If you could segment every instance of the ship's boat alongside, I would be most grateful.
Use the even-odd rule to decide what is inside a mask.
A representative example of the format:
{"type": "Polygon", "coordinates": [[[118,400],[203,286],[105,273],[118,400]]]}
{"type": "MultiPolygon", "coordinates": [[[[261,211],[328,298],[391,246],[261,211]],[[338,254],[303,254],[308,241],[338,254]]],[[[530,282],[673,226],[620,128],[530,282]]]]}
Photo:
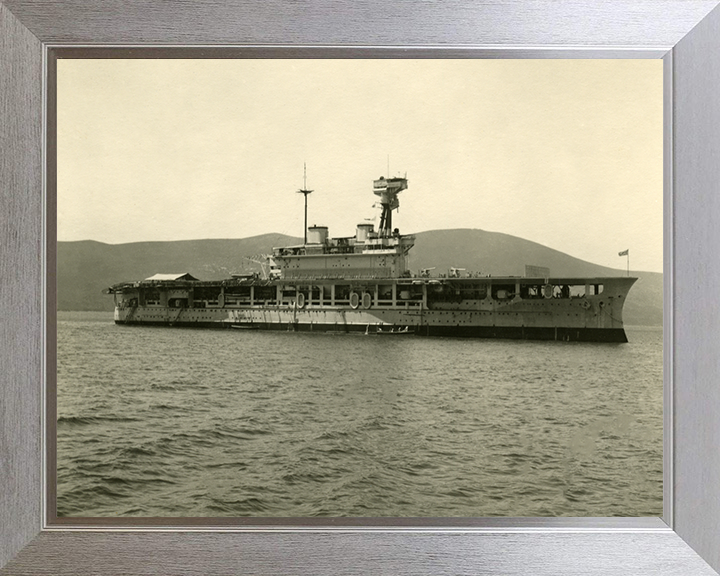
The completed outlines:
{"type": "Polygon", "coordinates": [[[379,196],[382,213],[378,231],[372,224],[359,224],[353,237],[329,238],[326,226],[309,227],[305,243],[274,248],[262,273],[235,275],[225,280],[201,281],[188,274],[160,274],[142,281],[116,284],[107,290],[115,299],[115,322],[119,324],[331,332],[359,332],[370,334],[532,339],[574,341],[627,342],[622,320],[623,304],[636,278],[622,277],[479,276],[452,269],[445,275],[431,276],[429,269],[413,275],[407,267],[407,257],[415,239],[392,228],[392,212],[399,206],[398,194],[407,188],[406,178],[380,178],[374,182],[374,193],[379,196]]]}

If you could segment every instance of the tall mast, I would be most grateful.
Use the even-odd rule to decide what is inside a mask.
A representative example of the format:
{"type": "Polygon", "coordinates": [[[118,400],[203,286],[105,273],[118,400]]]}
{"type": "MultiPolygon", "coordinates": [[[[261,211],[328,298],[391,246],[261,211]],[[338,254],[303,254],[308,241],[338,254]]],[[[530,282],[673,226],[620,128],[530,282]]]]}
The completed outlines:
{"type": "Polygon", "coordinates": [[[304,163],[304,172],[303,189],[298,190],[297,193],[303,193],[305,201],[304,204],[304,244],[307,244],[307,196],[314,191],[307,189],[306,180],[306,163],[304,163]]]}

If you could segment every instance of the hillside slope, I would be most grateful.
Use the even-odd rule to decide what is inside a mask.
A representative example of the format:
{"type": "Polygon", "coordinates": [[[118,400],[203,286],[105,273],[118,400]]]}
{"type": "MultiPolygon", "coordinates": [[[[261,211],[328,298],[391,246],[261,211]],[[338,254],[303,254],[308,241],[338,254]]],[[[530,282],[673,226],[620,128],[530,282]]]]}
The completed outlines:
{"type": "MultiPolygon", "coordinates": [[[[113,245],[92,241],[58,242],[57,251],[58,310],[113,310],[112,298],[102,294],[102,290],[115,283],[142,279],[157,273],[175,273],[188,272],[201,279],[219,279],[228,277],[231,273],[260,269],[245,258],[270,252],[272,247],[298,243],[300,239],[278,234],[268,234],[245,239],[200,240],[165,242],[147,242],[113,245]]],[[[504,234],[473,229],[425,231],[416,235],[416,243],[411,252],[410,266],[414,271],[435,266],[435,273],[446,272],[451,266],[494,275],[523,275],[525,264],[549,267],[553,276],[624,276],[625,271],[598,266],[530,241],[504,234]]],[[[661,325],[663,296],[662,274],[647,272],[630,272],[639,278],[629,295],[624,312],[625,323],[637,325],[661,325]]]]}
{"type": "Polygon", "coordinates": [[[93,241],[58,242],[57,253],[58,310],[113,310],[112,298],[102,294],[102,290],[119,282],[140,280],[158,273],[188,272],[199,279],[206,280],[229,278],[230,273],[259,270],[259,266],[245,259],[272,251],[272,247],[301,242],[301,239],[277,234],[269,234],[243,239],[223,239],[157,242],[146,242],[111,245],[93,241]]]}

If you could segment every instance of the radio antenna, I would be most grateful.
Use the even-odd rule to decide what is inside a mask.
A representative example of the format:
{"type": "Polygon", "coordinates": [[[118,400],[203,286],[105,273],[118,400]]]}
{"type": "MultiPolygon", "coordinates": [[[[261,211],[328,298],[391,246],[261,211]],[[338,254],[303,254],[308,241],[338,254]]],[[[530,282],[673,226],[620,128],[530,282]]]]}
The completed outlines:
{"type": "Polygon", "coordinates": [[[304,163],[303,189],[298,190],[297,193],[302,193],[304,196],[304,244],[307,244],[307,196],[314,191],[307,189],[306,180],[306,163],[304,163]]]}

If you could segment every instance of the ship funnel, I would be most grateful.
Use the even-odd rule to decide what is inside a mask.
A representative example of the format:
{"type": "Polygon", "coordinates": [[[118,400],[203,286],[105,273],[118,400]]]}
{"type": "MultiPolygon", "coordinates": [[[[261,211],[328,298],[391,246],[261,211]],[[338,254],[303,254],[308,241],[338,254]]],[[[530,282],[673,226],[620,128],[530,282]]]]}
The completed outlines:
{"type": "Polygon", "coordinates": [[[356,242],[364,242],[373,231],[375,225],[366,223],[362,223],[357,225],[356,236],[356,242]]]}
{"type": "Polygon", "coordinates": [[[322,244],[326,243],[328,236],[328,227],[324,226],[312,226],[307,229],[308,234],[307,239],[307,244],[322,244]]]}

